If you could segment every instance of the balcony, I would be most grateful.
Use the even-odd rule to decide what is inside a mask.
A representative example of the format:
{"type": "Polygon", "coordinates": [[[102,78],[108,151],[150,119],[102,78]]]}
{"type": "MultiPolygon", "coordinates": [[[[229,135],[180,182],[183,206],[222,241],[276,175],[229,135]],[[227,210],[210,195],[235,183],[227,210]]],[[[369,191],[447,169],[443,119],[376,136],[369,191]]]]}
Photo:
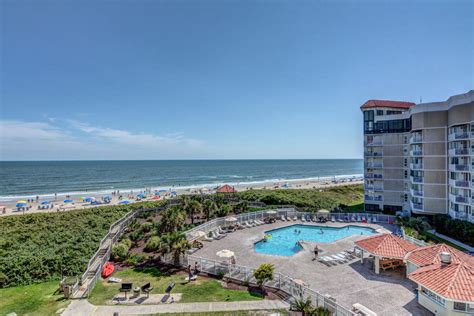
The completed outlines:
{"type": "Polygon", "coordinates": [[[450,141],[458,140],[469,139],[469,132],[467,131],[457,131],[459,132],[454,132],[449,134],[448,139],[450,141]]]}
{"type": "Polygon", "coordinates": [[[367,162],[366,165],[367,168],[371,168],[375,169],[379,168],[383,168],[383,163],[373,163],[367,162]]]}
{"type": "Polygon", "coordinates": [[[423,164],[420,163],[416,164],[411,163],[410,165],[410,169],[413,170],[422,170],[423,168],[423,164]]]}
{"type": "Polygon", "coordinates": [[[383,144],[382,140],[377,139],[379,140],[365,141],[364,144],[366,146],[379,146],[383,145],[383,144]]]}
{"type": "Polygon", "coordinates": [[[410,192],[412,196],[421,197],[423,197],[423,190],[420,190],[410,189],[410,192]]]}
{"type": "Polygon", "coordinates": [[[415,202],[411,201],[410,203],[412,210],[416,210],[423,211],[423,203],[415,202]]]}
{"type": "Polygon", "coordinates": [[[383,153],[381,152],[377,152],[368,151],[364,152],[365,157],[366,156],[373,157],[382,157],[383,155],[383,153]]]}
{"type": "Polygon", "coordinates": [[[449,170],[452,171],[469,171],[470,169],[470,165],[468,164],[449,164],[449,170]]]}
{"type": "Polygon", "coordinates": [[[453,149],[449,149],[449,155],[452,156],[465,156],[470,154],[470,152],[469,148],[451,148],[453,149]]]}
{"type": "Polygon", "coordinates": [[[383,201],[383,197],[381,196],[375,196],[365,195],[364,197],[366,201],[376,201],[380,202],[383,201]]]}
{"type": "Polygon", "coordinates": [[[451,202],[458,203],[466,204],[470,204],[471,203],[471,199],[470,197],[457,194],[454,194],[450,193],[449,197],[451,202]]]}
{"type": "Polygon", "coordinates": [[[383,186],[377,185],[366,184],[365,186],[365,190],[376,191],[384,191],[383,186]]]}
{"type": "Polygon", "coordinates": [[[424,142],[423,141],[423,139],[421,135],[412,135],[409,140],[410,145],[411,144],[424,142]]]}
{"type": "Polygon", "coordinates": [[[423,155],[423,151],[420,149],[416,150],[414,150],[410,151],[410,155],[413,156],[421,156],[423,155]]]}
{"type": "Polygon", "coordinates": [[[411,176],[410,179],[412,183],[423,183],[423,177],[417,176],[411,176]]]}
{"type": "Polygon", "coordinates": [[[450,179],[449,181],[449,185],[454,187],[469,188],[470,186],[470,185],[469,181],[465,180],[458,180],[450,179]]]}

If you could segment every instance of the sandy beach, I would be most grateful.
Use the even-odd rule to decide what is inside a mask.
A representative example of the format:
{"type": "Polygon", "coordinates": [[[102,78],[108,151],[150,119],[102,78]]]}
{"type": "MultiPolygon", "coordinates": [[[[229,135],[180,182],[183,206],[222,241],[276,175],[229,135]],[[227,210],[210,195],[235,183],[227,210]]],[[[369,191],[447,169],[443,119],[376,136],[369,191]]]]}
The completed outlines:
{"type": "MultiPolygon", "coordinates": [[[[58,194],[57,198],[48,199],[49,205],[40,204],[47,200],[45,199],[30,199],[25,208],[16,208],[17,201],[7,202],[0,207],[0,216],[17,215],[45,212],[59,212],[78,209],[84,209],[99,206],[99,205],[83,201],[83,195],[79,196],[70,195],[66,196],[58,194]],[[65,204],[64,200],[73,200],[65,204]]],[[[352,184],[362,184],[364,180],[360,177],[351,176],[353,177],[328,177],[312,179],[302,179],[264,182],[248,184],[249,183],[233,185],[234,189],[239,192],[248,190],[271,189],[313,189],[352,184]]],[[[110,202],[102,205],[116,205],[126,200],[130,203],[158,200],[155,194],[159,190],[149,189],[144,189],[139,191],[116,191],[105,194],[95,194],[87,195],[88,198],[93,198],[97,201],[102,201],[104,196],[108,195],[110,198],[110,202]],[[144,194],[144,198],[137,197],[138,194],[144,194]]],[[[165,191],[161,190],[160,195],[160,199],[170,199],[180,195],[205,194],[213,194],[220,185],[213,186],[204,186],[192,188],[187,188],[173,187],[165,191]]]]}

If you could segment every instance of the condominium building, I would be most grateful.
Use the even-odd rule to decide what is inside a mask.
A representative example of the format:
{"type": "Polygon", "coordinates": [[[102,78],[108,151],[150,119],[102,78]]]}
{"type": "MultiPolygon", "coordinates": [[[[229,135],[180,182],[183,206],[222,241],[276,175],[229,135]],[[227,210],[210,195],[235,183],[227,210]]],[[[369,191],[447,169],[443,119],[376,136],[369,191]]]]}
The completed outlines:
{"type": "Polygon", "coordinates": [[[370,211],[407,211],[417,214],[448,214],[452,217],[474,222],[474,198],[472,194],[474,187],[474,90],[464,94],[453,96],[443,102],[414,104],[410,102],[377,100],[370,100],[361,106],[364,120],[364,160],[365,210],[370,211]]]}

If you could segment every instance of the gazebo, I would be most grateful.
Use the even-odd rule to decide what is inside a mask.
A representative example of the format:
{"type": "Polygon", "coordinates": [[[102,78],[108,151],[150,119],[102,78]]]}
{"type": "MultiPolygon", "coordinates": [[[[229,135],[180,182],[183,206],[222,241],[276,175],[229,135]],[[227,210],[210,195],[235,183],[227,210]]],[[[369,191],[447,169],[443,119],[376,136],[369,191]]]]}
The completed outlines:
{"type": "Polygon", "coordinates": [[[234,187],[231,186],[227,184],[224,185],[220,187],[216,190],[216,193],[229,194],[233,194],[237,192],[234,187]]]}
{"type": "Polygon", "coordinates": [[[418,248],[418,246],[410,242],[392,234],[383,234],[365,238],[355,242],[356,247],[361,250],[361,263],[363,263],[364,250],[375,257],[375,262],[374,266],[376,275],[380,273],[380,268],[385,269],[401,266],[406,255],[410,252],[418,248]]]}

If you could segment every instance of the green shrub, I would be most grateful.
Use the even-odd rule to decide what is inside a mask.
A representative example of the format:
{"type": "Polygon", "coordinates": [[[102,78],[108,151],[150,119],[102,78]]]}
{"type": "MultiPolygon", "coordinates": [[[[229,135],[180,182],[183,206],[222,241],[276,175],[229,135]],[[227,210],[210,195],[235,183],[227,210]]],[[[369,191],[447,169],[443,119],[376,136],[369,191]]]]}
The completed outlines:
{"type": "Polygon", "coordinates": [[[159,250],[160,248],[161,242],[161,238],[157,236],[152,236],[147,242],[145,246],[144,250],[148,252],[154,252],[159,250]]]}
{"type": "Polygon", "coordinates": [[[114,245],[113,245],[112,249],[111,256],[114,260],[114,261],[119,262],[124,261],[128,256],[129,247],[126,244],[122,243],[118,243],[114,245]]]}
{"type": "Polygon", "coordinates": [[[253,275],[257,281],[257,284],[261,287],[262,287],[264,283],[270,280],[273,280],[274,270],[274,266],[271,264],[262,264],[261,266],[254,271],[253,275]]]}
{"type": "Polygon", "coordinates": [[[143,233],[147,233],[151,231],[153,229],[154,225],[152,222],[146,222],[142,224],[141,229],[143,233]]]}

